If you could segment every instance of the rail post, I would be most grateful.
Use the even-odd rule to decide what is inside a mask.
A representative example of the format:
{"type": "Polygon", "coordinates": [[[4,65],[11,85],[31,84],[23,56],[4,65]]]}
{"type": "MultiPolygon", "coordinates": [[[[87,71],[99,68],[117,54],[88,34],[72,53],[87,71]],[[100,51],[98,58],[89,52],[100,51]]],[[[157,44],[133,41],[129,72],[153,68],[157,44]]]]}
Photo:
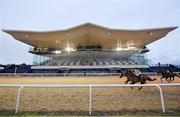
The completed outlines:
{"type": "Polygon", "coordinates": [[[17,97],[16,100],[16,104],[15,113],[18,113],[19,105],[20,98],[21,92],[22,89],[26,87],[33,87],[37,88],[44,87],[50,88],[48,87],[56,88],[60,87],[58,88],[67,87],[84,87],[88,88],[89,92],[88,93],[88,103],[89,103],[88,107],[89,115],[93,114],[92,113],[92,88],[95,87],[124,87],[122,86],[128,87],[135,86],[133,87],[140,86],[154,86],[158,87],[159,91],[161,104],[162,110],[164,112],[166,111],[165,108],[163,93],[163,91],[161,87],[162,86],[180,86],[180,83],[175,83],[171,84],[142,84],[144,85],[140,84],[135,85],[121,84],[123,85],[117,84],[96,84],[92,85],[94,84],[88,85],[20,85],[4,84],[0,84],[0,87],[18,87],[17,97]]]}
{"type": "Polygon", "coordinates": [[[16,104],[15,113],[18,113],[19,103],[21,90],[24,86],[21,86],[18,90],[16,101],[16,104]]]}
{"type": "Polygon", "coordinates": [[[165,112],[164,100],[162,88],[158,85],[155,86],[158,87],[158,88],[160,92],[160,97],[161,101],[162,111],[165,112]]]}
{"type": "Polygon", "coordinates": [[[91,115],[92,111],[92,86],[90,84],[89,89],[89,115],[91,115]]]}

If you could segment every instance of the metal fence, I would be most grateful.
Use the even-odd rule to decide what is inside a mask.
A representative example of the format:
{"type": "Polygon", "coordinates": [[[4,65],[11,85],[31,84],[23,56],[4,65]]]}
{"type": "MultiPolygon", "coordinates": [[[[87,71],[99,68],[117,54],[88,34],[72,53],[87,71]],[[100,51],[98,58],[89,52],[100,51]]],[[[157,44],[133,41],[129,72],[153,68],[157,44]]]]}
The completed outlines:
{"type": "Polygon", "coordinates": [[[147,87],[157,87],[159,90],[161,105],[162,109],[162,113],[163,112],[167,111],[165,110],[164,99],[163,92],[161,86],[180,86],[180,83],[175,83],[171,84],[136,84],[132,85],[126,84],[128,85],[122,84],[103,84],[93,85],[95,84],[91,85],[20,85],[4,84],[6,85],[1,84],[0,86],[1,88],[3,87],[8,88],[6,87],[11,87],[18,88],[17,96],[16,101],[15,113],[18,113],[19,109],[19,103],[21,92],[22,89],[25,88],[89,88],[89,93],[88,97],[89,99],[88,106],[89,104],[88,112],[89,110],[89,115],[93,114],[92,113],[92,88],[99,87],[108,87],[106,88],[111,87],[138,87],[140,86],[145,87],[149,86],[147,87]]]}
{"type": "MultiPolygon", "coordinates": [[[[121,74],[119,73],[0,73],[0,77],[89,77],[93,76],[91,77],[98,76],[96,77],[101,76],[118,76],[121,74]]],[[[146,74],[152,76],[157,75],[157,73],[153,72],[145,72],[141,74],[146,74]]]]}

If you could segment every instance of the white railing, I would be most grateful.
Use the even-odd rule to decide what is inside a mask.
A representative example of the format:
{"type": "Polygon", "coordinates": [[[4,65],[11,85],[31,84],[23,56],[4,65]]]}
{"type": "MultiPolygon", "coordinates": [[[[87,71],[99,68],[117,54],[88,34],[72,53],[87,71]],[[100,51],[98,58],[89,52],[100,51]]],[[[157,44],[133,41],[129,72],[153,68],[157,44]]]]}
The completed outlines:
{"type": "Polygon", "coordinates": [[[0,73],[0,77],[77,77],[82,76],[80,77],[91,76],[117,76],[120,74],[118,73],[15,73],[17,74],[13,73],[0,73]]]}
{"type": "Polygon", "coordinates": [[[17,94],[16,102],[15,113],[18,113],[19,109],[19,103],[21,92],[22,89],[25,88],[29,88],[27,87],[32,88],[89,88],[89,109],[88,107],[89,115],[93,114],[92,113],[92,88],[99,87],[141,87],[139,86],[145,87],[149,86],[153,87],[153,86],[158,88],[160,93],[160,98],[161,102],[162,112],[165,112],[164,98],[163,93],[161,86],[180,86],[180,83],[174,83],[172,84],[136,84],[132,85],[126,84],[101,84],[93,85],[95,84],[89,85],[20,85],[4,84],[0,84],[0,87],[12,87],[19,88],[17,94]]]}
{"type": "MultiPolygon", "coordinates": [[[[73,77],[71,76],[75,77],[78,76],[76,77],[83,76],[81,77],[92,76],[118,76],[121,74],[119,73],[0,73],[0,77],[73,77]]],[[[157,73],[153,72],[145,72],[141,74],[144,74],[152,76],[157,75],[157,73]]]]}

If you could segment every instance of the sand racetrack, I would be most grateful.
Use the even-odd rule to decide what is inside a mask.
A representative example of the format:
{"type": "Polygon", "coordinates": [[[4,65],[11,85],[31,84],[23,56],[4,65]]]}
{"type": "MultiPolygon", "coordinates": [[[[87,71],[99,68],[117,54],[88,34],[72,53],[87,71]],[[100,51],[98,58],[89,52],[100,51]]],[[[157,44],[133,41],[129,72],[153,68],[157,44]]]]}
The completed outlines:
{"type": "MultiPolygon", "coordinates": [[[[107,88],[101,87],[103,88],[92,88],[92,109],[93,115],[118,115],[125,114],[148,113],[162,113],[159,94],[159,90],[155,87],[145,87],[139,91],[135,87],[133,90],[129,87],[124,88],[120,87],[107,88]]],[[[20,100],[20,104],[19,108],[21,113],[26,112],[35,112],[43,114],[51,113],[53,115],[88,115],[88,88],[26,88],[22,90],[20,100]]],[[[125,77],[121,79],[117,77],[91,77],[81,78],[75,77],[61,78],[57,77],[45,78],[6,78],[0,77],[0,84],[123,84],[126,79],[125,77]]],[[[166,111],[169,113],[176,113],[180,111],[180,95],[179,86],[174,87],[162,87],[164,95],[165,105],[166,111]]],[[[0,115],[6,112],[13,113],[15,108],[16,96],[17,92],[17,88],[0,88],[0,115]]],[[[157,75],[151,78],[157,78],[157,80],[152,82],[146,82],[149,83],[160,83],[160,79],[157,75]]],[[[172,83],[180,83],[180,78],[176,78],[172,83]]],[[[168,83],[164,79],[163,83],[168,83]]]]}

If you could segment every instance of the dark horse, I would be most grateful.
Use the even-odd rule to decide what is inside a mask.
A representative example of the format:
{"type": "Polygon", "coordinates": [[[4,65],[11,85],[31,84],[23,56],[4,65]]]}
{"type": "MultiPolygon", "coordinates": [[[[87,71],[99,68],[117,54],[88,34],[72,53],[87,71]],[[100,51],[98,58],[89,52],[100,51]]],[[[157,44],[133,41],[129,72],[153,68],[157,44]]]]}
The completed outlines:
{"type": "Polygon", "coordinates": [[[166,82],[167,80],[169,84],[170,82],[174,81],[175,76],[180,77],[178,75],[172,72],[168,71],[164,69],[159,69],[161,70],[157,73],[162,75],[161,80],[162,83],[162,79],[165,78],[166,82]],[[168,80],[169,77],[169,82],[168,80]]]}
{"type": "MultiPolygon", "coordinates": [[[[126,83],[130,82],[130,84],[134,84],[140,82],[140,84],[147,84],[146,81],[148,80],[149,81],[153,81],[157,79],[152,79],[146,75],[142,74],[138,75],[140,76],[135,75],[132,71],[128,70],[123,73],[122,71],[120,78],[122,78],[124,76],[128,77],[127,78],[127,80],[123,83],[128,84],[126,83]]],[[[139,90],[143,87],[141,87],[137,90],[139,90]]],[[[133,89],[132,86],[131,88],[133,89]]]]}

